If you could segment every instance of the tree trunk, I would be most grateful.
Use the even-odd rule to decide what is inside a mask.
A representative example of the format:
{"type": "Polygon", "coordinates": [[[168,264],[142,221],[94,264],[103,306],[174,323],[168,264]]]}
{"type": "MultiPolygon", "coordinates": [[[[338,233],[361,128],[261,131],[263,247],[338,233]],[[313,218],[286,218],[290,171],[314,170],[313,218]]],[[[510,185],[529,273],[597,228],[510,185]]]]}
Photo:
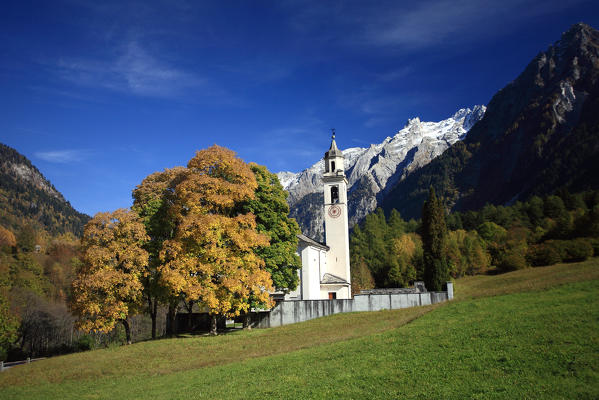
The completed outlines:
{"type": "Polygon", "coordinates": [[[130,327],[128,321],[125,319],[124,319],[119,320],[121,321],[125,329],[127,346],[132,344],[131,337],[130,327]]]}
{"type": "Polygon", "coordinates": [[[167,316],[167,336],[174,336],[176,332],[175,326],[176,322],[176,316],[178,309],[178,308],[177,304],[169,304],[169,306],[167,316]]]}
{"type": "Polygon", "coordinates": [[[251,324],[250,313],[249,312],[244,315],[243,325],[243,329],[251,330],[252,328],[251,324]]]}
{"type": "Polygon", "coordinates": [[[210,335],[214,335],[212,336],[218,335],[217,330],[217,316],[216,314],[212,314],[211,316],[211,320],[210,335]]]}
{"type": "Polygon", "coordinates": [[[152,299],[149,295],[148,298],[148,307],[149,313],[151,317],[151,336],[154,341],[156,338],[157,312],[157,306],[158,302],[155,298],[153,302],[152,299]]]}
{"type": "Polygon", "coordinates": [[[188,301],[190,302],[185,302],[186,308],[188,312],[187,319],[187,331],[191,333],[192,331],[193,326],[192,325],[192,318],[193,304],[194,304],[193,300],[188,301]]]}
{"type": "Polygon", "coordinates": [[[152,339],[156,339],[157,319],[157,305],[158,303],[156,299],[155,298],[153,305],[153,309],[151,313],[152,323],[152,332],[151,330],[152,339]]]}

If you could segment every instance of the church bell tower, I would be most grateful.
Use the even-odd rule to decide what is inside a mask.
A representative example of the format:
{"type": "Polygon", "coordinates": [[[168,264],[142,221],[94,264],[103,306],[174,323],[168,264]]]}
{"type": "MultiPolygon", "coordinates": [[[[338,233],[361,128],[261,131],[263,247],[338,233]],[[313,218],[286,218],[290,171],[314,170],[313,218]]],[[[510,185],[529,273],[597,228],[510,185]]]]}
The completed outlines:
{"type": "MultiPolygon", "coordinates": [[[[325,170],[323,175],[324,191],[325,240],[330,249],[327,253],[327,270],[334,275],[346,281],[346,285],[351,283],[350,272],[349,241],[348,211],[347,204],[347,186],[348,182],[344,172],[344,159],[343,154],[337,147],[335,140],[335,131],[333,130],[331,146],[324,156],[325,170]]],[[[351,289],[346,286],[347,293],[342,293],[336,298],[351,298],[351,289]]]]}

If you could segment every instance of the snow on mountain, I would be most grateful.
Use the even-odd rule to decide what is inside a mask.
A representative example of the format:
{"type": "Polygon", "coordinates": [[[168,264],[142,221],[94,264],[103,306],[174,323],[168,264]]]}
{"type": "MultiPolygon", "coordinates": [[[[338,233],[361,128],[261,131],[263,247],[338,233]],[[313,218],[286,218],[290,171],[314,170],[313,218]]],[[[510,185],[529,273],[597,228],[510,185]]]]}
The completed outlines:
{"type": "MultiPolygon", "coordinates": [[[[399,181],[412,171],[425,165],[442,153],[455,142],[464,138],[471,127],[482,118],[486,110],[485,105],[478,105],[471,108],[460,109],[451,117],[439,122],[423,122],[417,117],[409,120],[405,127],[391,137],[387,137],[381,144],[373,144],[367,148],[350,148],[343,151],[345,159],[345,171],[348,181],[349,222],[351,227],[376,208],[381,197],[399,181]]],[[[300,173],[282,172],[276,173],[282,185],[289,193],[288,201],[291,210],[290,215],[296,219],[305,234],[318,240],[323,240],[324,231],[322,210],[323,186],[321,179],[325,164],[322,159],[310,167],[300,173]]]]}

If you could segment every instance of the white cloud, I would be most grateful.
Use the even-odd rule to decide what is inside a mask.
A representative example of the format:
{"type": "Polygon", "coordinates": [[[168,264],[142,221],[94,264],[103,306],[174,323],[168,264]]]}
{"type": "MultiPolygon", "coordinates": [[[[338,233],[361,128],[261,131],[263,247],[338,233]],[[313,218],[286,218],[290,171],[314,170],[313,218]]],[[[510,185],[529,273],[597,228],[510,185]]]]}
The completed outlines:
{"type": "Polygon", "coordinates": [[[151,55],[137,42],[137,41],[132,40],[119,52],[117,57],[107,61],[79,59],[61,60],[58,64],[58,72],[60,77],[81,86],[97,87],[130,93],[136,95],[154,97],[171,97],[179,95],[187,89],[202,87],[206,82],[193,74],[175,67],[151,55]]]}
{"type": "Polygon", "coordinates": [[[590,0],[543,0],[421,0],[417,2],[406,2],[391,0],[358,3],[334,1],[313,3],[302,1],[291,1],[283,4],[294,10],[289,25],[303,34],[312,34],[318,36],[319,41],[330,41],[348,46],[370,46],[393,47],[405,50],[419,50],[441,45],[462,45],[466,43],[481,42],[490,37],[498,37],[511,32],[525,24],[532,18],[558,13],[579,3],[590,3],[590,0]]]}
{"type": "Polygon", "coordinates": [[[141,95],[158,96],[174,94],[180,90],[186,88],[200,85],[202,82],[196,77],[191,74],[178,69],[161,62],[151,56],[140,47],[138,43],[133,41],[129,43],[125,54],[119,58],[114,66],[114,72],[124,78],[130,91],[141,95]]]}
{"type": "Polygon", "coordinates": [[[78,162],[82,161],[89,157],[90,153],[88,150],[57,150],[53,151],[45,151],[33,153],[36,157],[45,161],[55,163],[60,163],[64,164],[78,162]]]}
{"type": "Polygon", "coordinates": [[[559,12],[585,0],[573,0],[565,2],[561,0],[532,1],[528,0],[434,0],[427,2],[419,2],[417,6],[412,9],[389,13],[389,18],[383,18],[381,24],[369,24],[366,33],[366,39],[375,44],[396,46],[406,48],[424,48],[440,44],[452,44],[457,45],[461,43],[482,41],[491,36],[499,36],[508,33],[531,18],[559,12]]]}

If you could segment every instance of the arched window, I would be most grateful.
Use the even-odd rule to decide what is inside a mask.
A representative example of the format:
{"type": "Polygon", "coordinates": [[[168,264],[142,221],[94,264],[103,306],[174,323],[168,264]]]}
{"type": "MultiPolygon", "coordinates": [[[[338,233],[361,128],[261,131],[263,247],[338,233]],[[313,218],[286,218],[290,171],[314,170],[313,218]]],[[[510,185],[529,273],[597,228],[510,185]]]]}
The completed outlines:
{"type": "Polygon", "coordinates": [[[333,160],[331,163],[331,172],[335,172],[336,171],[335,167],[335,163],[333,160]]]}
{"type": "Polygon", "coordinates": [[[338,187],[336,186],[332,186],[331,189],[331,203],[338,203],[339,201],[339,194],[338,187]]]}

